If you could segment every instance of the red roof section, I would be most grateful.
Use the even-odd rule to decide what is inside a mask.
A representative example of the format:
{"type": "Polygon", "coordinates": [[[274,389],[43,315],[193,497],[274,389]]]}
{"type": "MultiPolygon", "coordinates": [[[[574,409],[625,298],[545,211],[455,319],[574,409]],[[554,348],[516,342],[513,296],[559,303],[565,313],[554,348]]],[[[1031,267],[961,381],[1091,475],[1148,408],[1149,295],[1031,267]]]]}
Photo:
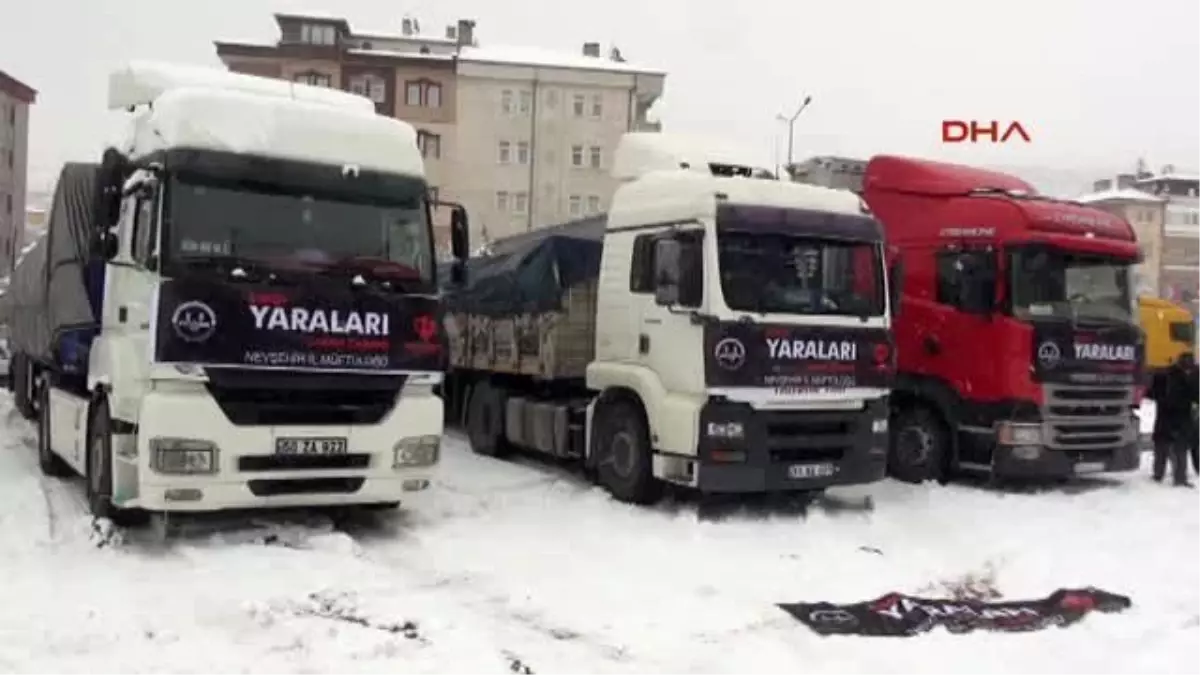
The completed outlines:
{"type": "Polygon", "coordinates": [[[877,155],[869,161],[864,174],[864,189],[878,189],[932,195],[964,195],[974,190],[993,189],[1024,192],[1030,194],[1038,193],[1034,187],[1019,178],[999,172],[949,163],[897,156],[877,155]]]}
{"type": "Polygon", "coordinates": [[[1,70],[0,71],[0,89],[12,96],[28,104],[33,104],[36,100],[37,91],[1,70]]]}

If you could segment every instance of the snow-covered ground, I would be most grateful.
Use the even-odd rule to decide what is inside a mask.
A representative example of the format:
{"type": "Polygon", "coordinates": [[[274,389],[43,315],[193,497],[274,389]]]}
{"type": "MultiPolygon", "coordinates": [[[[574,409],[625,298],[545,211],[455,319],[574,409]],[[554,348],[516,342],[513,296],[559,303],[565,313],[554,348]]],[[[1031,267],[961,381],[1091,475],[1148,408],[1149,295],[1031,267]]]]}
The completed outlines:
{"type": "Polygon", "coordinates": [[[1043,492],[1001,493],[974,486],[908,486],[887,482],[873,487],[874,510],[855,500],[830,501],[801,515],[736,512],[717,520],[698,519],[694,505],[642,509],[623,506],[568,475],[542,465],[498,462],[474,456],[458,441],[448,441],[440,481],[426,503],[349,534],[314,524],[302,527],[274,522],[274,542],[238,532],[187,536],[163,544],[146,537],[98,547],[83,505],[81,485],[44,480],[36,471],[32,427],[17,418],[5,393],[0,403],[0,672],[79,672],[920,672],[1191,673],[1200,668],[1199,516],[1196,491],[1155,485],[1145,472],[1043,492]],[[1009,598],[1039,598],[1058,588],[1092,585],[1133,597],[1134,607],[1123,614],[1089,616],[1077,626],[1027,634],[931,634],[905,639],[818,637],[775,607],[775,602],[867,600],[892,590],[939,595],[941,585],[970,574],[992,576],[995,587],[1009,598]]]}

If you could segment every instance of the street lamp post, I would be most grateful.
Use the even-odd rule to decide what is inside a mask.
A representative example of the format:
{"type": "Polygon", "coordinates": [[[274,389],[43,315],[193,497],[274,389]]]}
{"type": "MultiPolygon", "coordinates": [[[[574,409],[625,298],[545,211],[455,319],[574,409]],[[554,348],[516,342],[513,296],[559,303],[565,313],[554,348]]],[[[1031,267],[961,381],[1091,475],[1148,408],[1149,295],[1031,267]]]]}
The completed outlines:
{"type": "Polygon", "coordinates": [[[790,168],[794,161],[793,153],[794,147],[794,125],[797,119],[812,101],[812,95],[806,95],[801,104],[793,114],[789,116],[781,114],[777,114],[777,120],[787,123],[788,127],[787,158],[787,163],[784,168],[790,168]]]}

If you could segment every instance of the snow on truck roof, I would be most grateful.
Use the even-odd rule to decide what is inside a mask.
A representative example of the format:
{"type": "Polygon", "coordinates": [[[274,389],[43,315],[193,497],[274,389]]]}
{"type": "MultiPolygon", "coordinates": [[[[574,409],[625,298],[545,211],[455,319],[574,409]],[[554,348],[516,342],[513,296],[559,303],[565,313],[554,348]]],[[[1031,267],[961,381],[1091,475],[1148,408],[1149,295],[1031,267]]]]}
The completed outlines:
{"type": "MultiPolygon", "coordinates": [[[[176,148],[203,149],[324,164],[351,166],[395,174],[424,177],[424,163],[416,144],[416,132],[412,125],[387,116],[377,115],[367,99],[347,94],[350,102],[309,92],[323,88],[283,83],[283,87],[300,95],[283,95],[281,89],[266,86],[258,91],[256,80],[275,85],[271,80],[243,75],[227,81],[220,75],[234,75],[217,71],[194,78],[167,79],[163,76],[179,74],[175,71],[126,69],[109,81],[113,87],[128,94],[118,98],[124,102],[150,97],[152,106],[137,112],[123,151],[134,159],[157,151],[176,148]],[[362,109],[353,99],[360,99],[368,105],[362,109]],[[223,82],[235,82],[233,87],[221,86],[223,82]]],[[[183,71],[201,71],[205,69],[187,68],[183,71]]]]}
{"type": "Polygon", "coordinates": [[[153,103],[167,91],[180,88],[205,88],[234,91],[293,100],[312,102],[374,114],[374,104],[367,98],[339,90],[296,83],[277,79],[230,72],[221,69],[143,61],[134,61],[110,74],[108,104],[110,109],[121,109],[153,103]]]}
{"type": "Polygon", "coordinates": [[[614,154],[613,176],[625,182],[618,188],[609,217],[609,229],[660,219],[664,222],[681,217],[701,217],[705,211],[711,211],[714,195],[719,192],[727,196],[731,203],[803,209],[863,216],[861,199],[854,192],[786,181],[752,178],[714,176],[708,164],[726,164],[755,167],[754,159],[742,150],[724,142],[648,132],[633,132],[623,136],[614,154]]]}

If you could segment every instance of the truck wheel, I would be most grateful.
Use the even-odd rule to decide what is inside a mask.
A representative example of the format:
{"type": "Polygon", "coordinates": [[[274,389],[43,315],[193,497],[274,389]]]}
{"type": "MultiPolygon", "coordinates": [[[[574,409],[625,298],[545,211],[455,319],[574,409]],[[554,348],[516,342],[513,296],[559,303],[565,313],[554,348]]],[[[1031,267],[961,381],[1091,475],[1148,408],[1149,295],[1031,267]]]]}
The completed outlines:
{"type": "Polygon", "coordinates": [[[652,454],[648,426],[644,413],[640,407],[626,400],[617,400],[602,404],[598,411],[596,446],[597,457],[595,463],[597,480],[614,497],[623,502],[641,505],[648,505],[657,502],[663,494],[663,484],[653,475],[652,454]]]}
{"type": "Polygon", "coordinates": [[[142,513],[132,510],[118,508],[112,503],[113,487],[112,437],[110,411],[106,396],[99,396],[90,406],[87,436],[87,497],[90,510],[94,518],[107,518],[115,525],[122,526],[140,524],[144,518],[142,513]]]}
{"type": "Polygon", "coordinates": [[[505,398],[503,392],[486,382],[481,382],[472,389],[468,402],[466,423],[469,441],[474,452],[481,455],[500,458],[506,455],[509,449],[504,433],[505,398]]]}
{"type": "Polygon", "coordinates": [[[49,397],[51,387],[48,382],[43,382],[39,389],[39,407],[42,411],[37,420],[37,447],[40,472],[47,476],[58,478],[70,476],[73,472],[72,468],[60,457],[53,452],[50,445],[51,419],[49,397]]]}
{"type": "Polygon", "coordinates": [[[923,407],[911,407],[900,412],[891,436],[891,445],[888,460],[888,470],[890,475],[900,481],[914,484],[940,478],[943,459],[948,451],[948,433],[943,423],[932,411],[923,407]]]}

